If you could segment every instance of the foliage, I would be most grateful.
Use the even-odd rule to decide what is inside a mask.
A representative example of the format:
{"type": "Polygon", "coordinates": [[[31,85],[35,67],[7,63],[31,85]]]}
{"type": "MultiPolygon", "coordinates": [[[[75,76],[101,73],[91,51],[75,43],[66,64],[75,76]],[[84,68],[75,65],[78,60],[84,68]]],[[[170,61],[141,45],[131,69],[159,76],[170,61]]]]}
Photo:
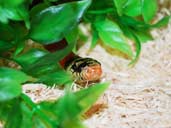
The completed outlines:
{"type": "Polygon", "coordinates": [[[97,99],[101,94],[108,86],[108,84],[97,84],[93,86],[75,93],[67,92],[64,96],[53,102],[44,102],[37,104],[33,103],[28,96],[20,92],[20,96],[15,98],[11,100],[7,100],[3,102],[1,102],[0,107],[0,120],[6,121],[5,127],[10,128],[41,128],[69,128],[67,127],[76,128],[82,128],[84,127],[82,123],[81,122],[81,116],[97,99]],[[94,96],[94,92],[96,92],[95,94],[94,96]]]}
{"type": "Polygon", "coordinates": [[[21,89],[23,83],[30,82],[41,82],[50,86],[55,84],[60,85],[65,85],[70,86],[72,82],[72,76],[63,70],[58,63],[61,59],[71,52],[77,43],[77,39],[81,37],[78,31],[78,25],[81,23],[87,23],[91,24],[92,34],[92,43],[91,48],[94,48],[100,38],[103,42],[103,44],[120,51],[125,54],[131,59],[131,64],[135,63],[139,56],[142,43],[152,39],[150,32],[151,29],[161,27],[168,24],[170,16],[165,17],[156,23],[152,21],[157,12],[157,4],[156,0],[106,0],[102,1],[94,0],[79,0],[81,1],[66,0],[0,0],[0,66],[0,120],[5,121],[5,128],[18,128],[33,127],[37,128],[58,127],[65,128],[69,127],[78,128],[84,127],[80,119],[81,115],[89,108],[106,88],[108,84],[98,84],[75,93],[68,91],[67,90],[65,95],[58,100],[51,103],[47,102],[36,104],[31,101],[30,98],[23,94],[21,89]],[[56,43],[64,38],[67,40],[68,45],[63,49],[51,53],[43,48],[44,45],[56,43]],[[28,42],[31,39],[43,47],[32,48],[34,47],[28,48],[28,42]],[[134,52],[128,42],[128,38],[135,42],[136,49],[134,52]],[[18,64],[14,68],[8,67],[4,62],[18,64]]]}

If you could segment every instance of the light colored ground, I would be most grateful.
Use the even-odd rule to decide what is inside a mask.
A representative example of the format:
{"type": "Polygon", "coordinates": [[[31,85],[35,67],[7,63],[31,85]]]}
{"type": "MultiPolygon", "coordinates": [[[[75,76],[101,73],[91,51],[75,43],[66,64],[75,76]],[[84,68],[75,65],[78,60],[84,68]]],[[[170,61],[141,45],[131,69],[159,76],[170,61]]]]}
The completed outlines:
{"type": "MultiPolygon", "coordinates": [[[[88,54],[87,53],[89,46],[89,44],[84,45],[79,51],[79,55],[83,57],[87,57],[88,56],[96,59],[100,61],[102,65],[103,71],[103,76],[102,81],[112,81],[111,84],[102,97],[100,98],[99,103],[103,103],[108,107],[93,115],[84,122],[90,128],[171,128],[171,22],[166,29],[159,30],[155,30],[152,32],[155,38],[156,39],[145,44],[143,44],[140,58],[136,65],[132,68],[128,67],[129,60],[124,59],[116,56],[111,55],[107,52],[98,44],[93,51],[88,54]]],[[[46,100],[51,100],[55,99],[63,94],[63,90],[57,90],[52,88],[48,88],[44,85],[40,84],[34,85],[24,85],[23,90],[26,93],[36,102],[46,100]]],[[[165,12],[165,9],[162,10],[165,12]]]]}
{"type": "MultiPolygon", "coordinates": [[[[155,38],[156,39],[145,44],[143,44],[140,58],[136,65],[132,68],[128,67],[129,60],[124,59],[116,56],[111,55],[107,52],[99,45],[91,52],[87,53],[89,48],[89,44],[84,45],[79,51],[79,55],[83,57],[90,57],[95,58],[101,62],[103,70],[103,76],[102,81],[112,81],[108,89],[100,99],[97,103],[103,103],[108,107],[103,109],[99,112],[94,114],[84,122],[90,128],[171,128],[171,22],[167,27],[160,30],[155,30],[152,32],[155,38]]],[[[53,99],[62,95],[64,91],[53,89],[47,88],[46,86],[37,84],[31,87],[26,85],[24,87],[24,91],[27,92],[34,101],[41,101],[46,100],[53,99]]]]}
{"type": "Polygon", "coordinates": [[[103,79],[104,81],[108,80],[112,82],[109,88],[102,97],[100,101],[101,102],[107,103],[108,107],[101,112],[92,116],[92,117],[85,121],[85,124],[90,128],[171,128],[171,22],[167,28],[160,30],[156,30],[152,32],[155,38],[155,40],[149,42],[143,45],[141,55],[139,60],[135,67],[131,68],[128,65],[129,61],[109,54],[102,48],[98,46],[89,54],[81,52],[83,50],[88,49],[89,45],[85,45],[80,51],[81,56],[90,56],[95,58],[101,62],[103,67],[104,75],[103,79]]]}

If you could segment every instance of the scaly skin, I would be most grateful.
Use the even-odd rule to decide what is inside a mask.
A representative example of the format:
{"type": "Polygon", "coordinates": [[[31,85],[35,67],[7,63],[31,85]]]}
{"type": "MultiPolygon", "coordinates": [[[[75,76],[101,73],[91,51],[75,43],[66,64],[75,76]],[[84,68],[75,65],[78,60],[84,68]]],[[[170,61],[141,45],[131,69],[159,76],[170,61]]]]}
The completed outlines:
{"type": "MultiPolygon", "coordinates": [[[[99,80],[100,80],[102,73],[101,63],[96,60],[91,58],[83,58],[79,56],[78,56],[71,52],[71,53],[64,58],[60,61],[61,66],[67,71],[71,73],[75,79],[75,82],[79,84],[90,83],[95,82],[99,80]]],[[[53,44],[47,45],[44,47],[51,52],[62,49],[67,46],[67,44],[65,40],[63,40],[61,41],[53,44]]]]}

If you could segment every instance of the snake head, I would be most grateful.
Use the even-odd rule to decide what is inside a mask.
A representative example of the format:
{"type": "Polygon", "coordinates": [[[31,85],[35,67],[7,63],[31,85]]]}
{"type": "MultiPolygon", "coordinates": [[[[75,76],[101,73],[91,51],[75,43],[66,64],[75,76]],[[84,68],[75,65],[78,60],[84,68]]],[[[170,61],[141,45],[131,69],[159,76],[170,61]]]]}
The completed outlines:
{"type": "Polygon", "coordinates": [[[73,60],[69,65],[68,63],[67,70],[67,71],[71,72],[75,79],[76,79],[76,83],[89,83],[94,82],[100,80],[102,74],[102,70],[101,65],[97,60],[90,58],[83,58],[79,57],[81,58],[77,58],[73,60]]]}
{"type": "Polygon", "coordinates": [[[96,81],[100,79],[102,74],[102,72],[101,65],[97,64],[93,65],[91,65],[86,67],[82,69],[82,74],[84,81],[91,81],[89,82],[93,81],[96,81]]]}

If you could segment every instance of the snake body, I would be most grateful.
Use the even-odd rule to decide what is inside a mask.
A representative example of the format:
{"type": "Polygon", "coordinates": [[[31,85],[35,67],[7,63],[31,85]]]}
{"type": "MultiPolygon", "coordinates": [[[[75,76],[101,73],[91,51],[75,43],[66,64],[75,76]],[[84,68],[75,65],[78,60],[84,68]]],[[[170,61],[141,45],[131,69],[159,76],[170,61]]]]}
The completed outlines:
{"type": "MultiPolygon", "coordinates": [[[[102,74],[102,70],[100,62],[92,58],[83,58],[71,52],[71,53],[64,58],[60,61],[61,66],[68,72],[71,73],[74,78],[76,83],[81,84],[94,82],[100,80],[102,74]]],[[[60,41],[60,42],[48,45],[45,46],[46,49],[52,52],[59,50],[65,47],[67,44],[65,40],[60,41]]]]}

